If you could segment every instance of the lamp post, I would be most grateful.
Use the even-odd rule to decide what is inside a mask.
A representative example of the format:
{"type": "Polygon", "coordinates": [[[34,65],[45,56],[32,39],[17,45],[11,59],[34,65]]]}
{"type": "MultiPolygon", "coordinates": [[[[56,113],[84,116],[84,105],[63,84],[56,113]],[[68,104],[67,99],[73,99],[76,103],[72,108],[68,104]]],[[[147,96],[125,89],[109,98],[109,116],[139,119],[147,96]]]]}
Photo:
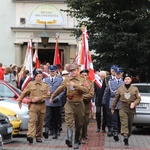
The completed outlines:
{"type": "Polygon", "coordinates": [[[46,31],[46,21],[45,23],[45,30],[41,35],[40,37],[42,42],[43,47],[46,48],[48,44],[49,38],[49,36],[46,31]]]}

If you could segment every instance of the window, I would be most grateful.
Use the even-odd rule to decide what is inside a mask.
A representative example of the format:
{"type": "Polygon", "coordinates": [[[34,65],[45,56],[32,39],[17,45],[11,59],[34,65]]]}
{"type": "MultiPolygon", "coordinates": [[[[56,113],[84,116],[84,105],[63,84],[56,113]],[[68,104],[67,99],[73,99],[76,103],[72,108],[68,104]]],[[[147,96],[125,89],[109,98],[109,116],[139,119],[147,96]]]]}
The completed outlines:
{"type": "Polygon", "coordinates": [[[138,89],[140,93],[149,93],[150,95],[150,86],[142,85],[135,85],[138,89]]]}
{"type": "Polygon", "coordinates": [[[2,84],[0,84],[0,96],[5,97],[14,97],[15,95],[6,85],[2,84]]]}

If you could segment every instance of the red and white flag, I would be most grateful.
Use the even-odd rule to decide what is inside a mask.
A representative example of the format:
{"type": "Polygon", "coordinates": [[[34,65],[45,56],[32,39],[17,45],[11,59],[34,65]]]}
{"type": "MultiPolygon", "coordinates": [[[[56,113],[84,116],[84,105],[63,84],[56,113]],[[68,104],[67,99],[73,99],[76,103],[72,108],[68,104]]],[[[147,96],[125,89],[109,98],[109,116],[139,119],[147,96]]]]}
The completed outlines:
{"type": "Polygon", "coordinates": [[[33,60],[36,64],[35,68],[36,66],[36,68],[40,68],[40,65],[38,57],[38,49],[35,49],[35,54],[34,52],[33,60]]]}
{"type": "Polygon", "coordinates": [[[78,42],[76,54],[76,59],[75,57],[74,63],[75,65],[79,65],[80,66],[80,70],[86,69],[90,70],[89,71],[88,79],[94,82],[94,80],[96,84],[101,88],[102,85],[98,78],[98,77],[95,76],[95,74],[92,60],[89,48],[88,39],[89,38],[88,35],[87,30],[85,29],[83,30],[82,31],[82,38],[81,42],[78,42]]]}
{"type": "Polygon", "coordinates": [[[95,75],[94,71],[93,64],[91,56],[89,49],[88,38],[87,30],[86,29],[82,31],[82,37],[81,46],[79,46],[80,50],[79,49],[80,54],[80,58],[79,63],[81,67],[81,70],[86,69],[90,70],[89,71],[89,75],[88,76],[89,80],[94,81],[95,81],[95,75]]]}
{"type": "Polygon", "coordinates": [[[25,64],[24,64],[26,68],[27,71],[28,69],[32,78],[33,76],[33,65],[32,52],[32,40],[30,40],[29,44],[28,42],[27,54],[27,58],[25,64]]]}
{"type": "Polygon", "coordinates": [[[57,34],[56,39],[55,51],[54,58],[53,65],[60,64],[61,64],[60,56],[59,52],[58,43],[59,34],[58,36],[57,34]]]}
{"type": "Polygon", "coordinates": [[[31,77],[29,76],[27,76],[23,83],[21,87],[21,91],[23,91],[31,80],[31,77]]]}

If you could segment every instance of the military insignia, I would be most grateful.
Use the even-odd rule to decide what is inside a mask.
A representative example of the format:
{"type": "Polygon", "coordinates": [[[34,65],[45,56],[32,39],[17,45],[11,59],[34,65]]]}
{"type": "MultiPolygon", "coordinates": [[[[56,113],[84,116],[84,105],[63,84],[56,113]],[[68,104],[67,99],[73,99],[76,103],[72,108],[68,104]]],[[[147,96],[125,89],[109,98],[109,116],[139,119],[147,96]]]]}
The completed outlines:
{"type": "Polygon", "coordinates": [[[129,93],[125,93],[124,96],[127,100],[128,99],[131,97],[131,94],[129,93]]]}
{"type": "Polygon", "coordinates": [[[70,86],[71,91],[72,90],[74,90],[76,89],[72,86],[70,86]]]}
{"type": "Polygon", "coordinates": [[[88,86],[88,82],[86,80],[83,84],[84,86],[88,86]]]}

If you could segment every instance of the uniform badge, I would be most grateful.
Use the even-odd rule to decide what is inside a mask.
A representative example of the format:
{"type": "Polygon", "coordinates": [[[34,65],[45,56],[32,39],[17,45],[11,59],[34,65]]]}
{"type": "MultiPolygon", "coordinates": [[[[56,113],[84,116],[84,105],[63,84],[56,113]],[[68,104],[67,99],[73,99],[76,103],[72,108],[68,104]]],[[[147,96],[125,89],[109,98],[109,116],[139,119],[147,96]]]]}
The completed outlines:
{"type": "Polygon", "coordinates": [[[72,86],[70,86],[71,91],[72,90],[74,90],[76,89],[72,86]]]}
{"type": "Polygon", "coordinates": [[[130,99],[131,95],[130,93],[125,93],[124,96],[126,99],[130,99]]]}

